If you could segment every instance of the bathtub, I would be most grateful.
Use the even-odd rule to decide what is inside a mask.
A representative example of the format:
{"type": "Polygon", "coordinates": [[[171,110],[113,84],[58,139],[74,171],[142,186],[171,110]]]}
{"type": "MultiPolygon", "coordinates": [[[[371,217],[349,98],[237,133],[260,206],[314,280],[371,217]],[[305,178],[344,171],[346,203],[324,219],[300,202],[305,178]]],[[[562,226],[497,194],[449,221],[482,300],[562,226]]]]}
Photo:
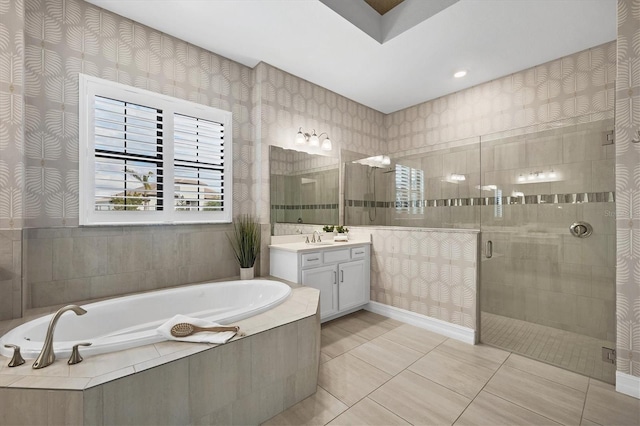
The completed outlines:
{"type": "MultiPolygon", "coordinates": [[[[156,332],[156,328],[178,313],[223,324],[229,324],[265,311],[283,302],[290,294],[292,288],[281,282],[266,280],[248,280],[208,283],[181,287],[128,296],[82,305],[88,312],[80,317],[71,312],[66,312],[59,318],[54,335],[54,351],[57,357],[68,357],[71,353],[72,346],[81,342],[92,342],[91,346],[81,348],[82,355],[92,355],[117,351],[167,340],[156,332]]],[[[4,348],[4,344],[15,344],[21,347],[22,356],[27,359],[36,358],[42,349],[48,325],[53,314],[27,322],[13,329],[0,338],[0,354],[10,357],[13,350],[4,348]]]]}

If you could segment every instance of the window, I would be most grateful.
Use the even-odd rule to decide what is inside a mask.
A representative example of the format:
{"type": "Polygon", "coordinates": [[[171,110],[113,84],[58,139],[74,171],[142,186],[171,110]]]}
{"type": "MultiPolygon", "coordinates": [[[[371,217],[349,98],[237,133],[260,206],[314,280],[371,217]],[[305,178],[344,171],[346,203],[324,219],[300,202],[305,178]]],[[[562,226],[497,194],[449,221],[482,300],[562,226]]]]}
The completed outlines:
{"type": "Polygon", "coordinates": [[[229,112],[80,74],[80,225],[105,224],[231,222],[232,192],[232,116],[229,112]]]}
{"type": "Polygon", "coordinates": [[[424,210],[423,200],[424,196],[424,172],[420,169],[416,169],[406,166],[400,164],[396,164],[395,182],[396,190],[396,199],[395,208],[397,213],[422,214],[424,210]]]}

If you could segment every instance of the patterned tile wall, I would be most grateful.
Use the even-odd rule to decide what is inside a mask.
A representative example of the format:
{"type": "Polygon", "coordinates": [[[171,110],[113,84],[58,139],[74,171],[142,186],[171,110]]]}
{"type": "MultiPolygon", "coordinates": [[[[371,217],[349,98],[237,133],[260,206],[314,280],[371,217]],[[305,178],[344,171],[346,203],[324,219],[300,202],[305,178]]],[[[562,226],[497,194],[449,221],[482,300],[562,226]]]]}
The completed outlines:
{"type": "Polygon", "coordinates": [[[617,245],[616,303],[617,317],[617,365],[618,371],[640,377],[640,176],[640,143],[633,143],[632,140],[640,141],[640,0],[618,0],[618,40],[617,61],[618,71],[616,93],[616,159],[617,245]]]}
{"type": "MultiPolygon", "coordinates": [[[[341,148],[347,149],[369,155],[373,155],[386,150],[386,130],[384,126],[384,114],[381,113],[265,63],[260,63],[255,70],[255,84],[254,93],[260,100],[255,112],[256,116],[261,118],[256,141],[260,150],[261,163],[255,165],[262,170],[255,175],[260,177],[260,182],[256,189],[256,199],[259,200],[258,210],[261,220],[268,221],[270,204],[269,197],[269,146],[273,145],[293,149],[301,149],[294,145],[295,136],[300,126],[307,131],[315,129],[317,133],[326,132],[332,140],[333,150],[328,156],[338,157],[341,148]]],[[[307,147],[305,151],[321,155],[328,155],[319,149],[307,147]]]]}
{"type": "Polygon", "coordinates": [[[591,114],[591,121],[609,118],[614,107],[614,96],[616,72],[616,42],[611,42],[455,93],[384,116],[388,135],[388,152],[394,154],[430,145],[476,137],[506,130],[591,114]]]}
{"type": "MultiPolygon", "coordinates": [[[[0,90],[1,115],[5,113],[4,102],[16,105],[24,99],[24,118],[19,117],[23,109],[16,107],[11,114],[24,129],[25,139],[24,150],[17,130],[0,127],[0,199],[16,185],[3,182],[9,178],[18,183],[24,182],[24,191],[17,191],[17,201],[23,204],[25,226],[38,229],[25,232],[25,300],[33,306],[38,306],[179,284],[237,275],[229,246],[223,234],[228,226],[185,226],[151,227],[138,232],[133,228],[78,228],[78,72],[233,111],[234,214],[256,212],[253,197],[254,129],[251,119],[253,71],[247,67],[79,0],[24,0],[24,16],[15,10],[22,2],[0,1],[0,14],[12,13],[15,19],[1,20],[18,26],[8,43],[24,42],[24,48],[12,48],[13,56],[6,56],[3,42],[4,31],[0,30],[0,90]],[[198,254],[179,265],[168,263],[157,264],[156,250],[141,249],[153,234],[175,254],[166,258],[177,259],[199,246],[198,254]],[[114,237],[127,251],[124,256],[144,258],[140,265],[126,265],[119,271],[113,268],[120,260],[103,255],[114,237]],[[80,257],[61,257],[55,253],[61,248],[81,253],[80,257]],[[14,67],[25,74],[24,93],[20,93],[22,79],[8,64],[19,64],[14,67]],[[8,147],[22,156],[7,156],[7,131],[13,132],[8,147]],[[220,242],[216,244],[201,241],[204,235],[214,236],[220,242]],[[13,80],[13,97],[8,101],[4,92],[10,87],[13,80]],[[148,272],[160,266],[166,273],[148,272]],[[52,267],[50,273],[41,272],[48,265],[52,267]]],[[[7,227],[7,219],[23,217],[6,213],[4,207],[11,204],[3,199],[0,203],[0,227],[7,227]]]]}
{"type": "Polygon", "coordinates": [[[24,213],[23,199],[24,177],[24,84],[23,73],[24,51],[24,2],[20,0],[0,0],[0,296],[0,320],[20,317],[22,309],[22,232],[24,213]]]}
{"type": "Polygon", "coordinates": [[[25,182],[25,213],[28,227],[78,226],[78,72],[212,106],[233,112],[234,142],[234,213],[255,211],[251,195],[253,151],[253,131],[250,118],[251,102],[252,69],[79,0],[26,0],[25,31],[25,151],[26,159],[25,182]]]}
{"type": "Polygon", "coordinates": [[[477,312],[477,261],[478,233],[470,231],[452,232],[419,228],[354,228],[350,231],[356,235],[360,229],[372,234],[371,300],[421,314],[447,322],[476,330],[477,312]]]}
{"type": "Polygon", "coordinates": [[[0,229],[18,229],[23,227],[23,209],[24,145],[23,141],[24,127],[24,100],[23,95],[24,87],[23,72],[24,50],[24,5],[23,0],[0,0],[0,229]]]}
{"type": "MultiPolygon", "coordinates": [[[[370,155],[381,153],[386,150],[386,131],[383,114],[319,86],[265,63],[260,63],[254,68],[253,107],[252,119],[255,126],[255,175],[257,179],[254,189],[254,197],[258,216],[261,222],[268,223],[270,219],[270,186],[269,147],[273,145],[289,149],[301,149],[294,144],[296,133],[300,127],[307,131],[315,129],[318,133],[325,132],[330,136],[334,148],[328,155],[337,158],[342,148],[370,155]]],[[[268,256],[262,255],[261,260],[261,270],[267,271],[269,267],[268,256]]],[[[328,153],[307,146],[305,152],[321,155],[328,153]]],[[[263,239],[262,253],[268,253],[267,240],[263,239]]]]}

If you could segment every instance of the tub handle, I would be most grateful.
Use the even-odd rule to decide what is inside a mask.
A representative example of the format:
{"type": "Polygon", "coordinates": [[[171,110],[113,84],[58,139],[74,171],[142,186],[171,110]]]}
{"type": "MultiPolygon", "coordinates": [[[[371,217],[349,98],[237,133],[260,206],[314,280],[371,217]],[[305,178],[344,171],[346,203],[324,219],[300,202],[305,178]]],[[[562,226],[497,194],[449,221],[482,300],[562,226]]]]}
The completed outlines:
{"type": "Polygon", "coordinates": [[[13,355],[8,365],[8,367],[16,367],[21,365],[25,363],[25,361],[22,357],[20,351],[20,346],[11,344],[5,344],[4,346],[5,348],[9,348],[14,350],[13,355]]]}
{"type": "Polygon", "coordinates": [[[79,352],[79,346],[90,346],[93,344],[89,342],[82,342],[84,343],[79,343],[73,346],[71,356],[68,361],[68,365],[72,365],[80,363],[83,359],[79,352]]]}

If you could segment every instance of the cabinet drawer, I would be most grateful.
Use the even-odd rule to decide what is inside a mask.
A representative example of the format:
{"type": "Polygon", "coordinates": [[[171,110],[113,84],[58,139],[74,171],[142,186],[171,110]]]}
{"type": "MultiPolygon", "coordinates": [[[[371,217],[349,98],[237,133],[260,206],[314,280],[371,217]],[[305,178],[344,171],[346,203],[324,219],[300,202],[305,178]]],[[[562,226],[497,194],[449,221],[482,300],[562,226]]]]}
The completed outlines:
{"type": "Polygon", "coordinates": [[[321,253],[317,252],[312,252],[314,253],[308,253],[302,254],[302,267],[317,266],[322,264],[322,257],[321,253]]]}
{"type": "Polygon", "coordinates": [[[333,250],[324,252],[324,263],[331,263],[343,261],[350,260],[350,250],[347,248],[340,250],[333,250]]]}
{"type": "Polygon", "coordinates": [[[364,247],[354,247],[356,248],[351,248],[351,258],[353,259],[357,259],[364,258],[366,254],[366,248],[364,247]]]}

